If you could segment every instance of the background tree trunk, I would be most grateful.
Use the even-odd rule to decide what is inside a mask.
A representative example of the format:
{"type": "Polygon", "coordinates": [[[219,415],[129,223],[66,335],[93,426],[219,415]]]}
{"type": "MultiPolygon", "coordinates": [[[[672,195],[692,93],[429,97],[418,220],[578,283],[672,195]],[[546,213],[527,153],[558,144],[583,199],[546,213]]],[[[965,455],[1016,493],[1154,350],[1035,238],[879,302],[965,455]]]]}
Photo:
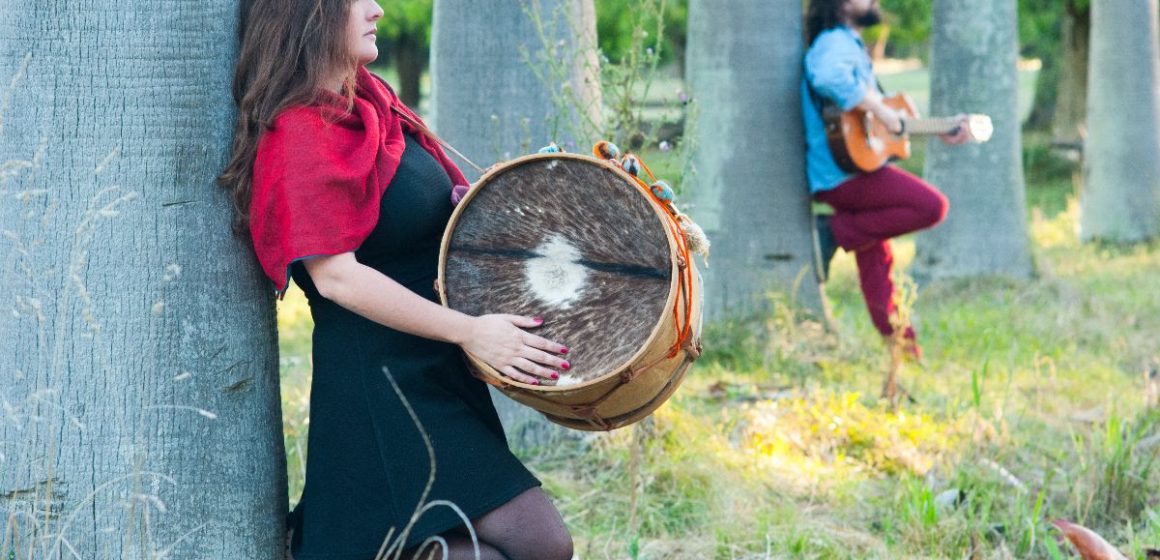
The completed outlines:
{"type": "Polygon", "coordinates": [[[1020,127],[1017,109],[1017,71],[1016,0],[936,0],[933,5],[933,30],[931,60],[931,114],[944,117],[962,112],[990,114],[996,128],[992,139],[984,145],[948,146],[936,139],[929,139],[924,176],[946,194],[952,206],[944,224],[918,237],[915,275],[921,279],[998,275],[1027,278],[1032,272],[1026,227],[1024,180],[1022,172],[1020,127]]]}
{"type": "MultiPolygon", "coordinates": [[[[573,152],[588,153],[599,129],[600,109],[599,70],[596,58],[595,8],[591,0],[439,0],[435,1],[431,69],[432,82],[431,119],[433,128],[446,140],[482,167],[524,155],[555,141],[573,152]]],[[[492,395],[513,447],[521,450],[545,445],[567,434],[565,429],[550,423],[537,413],[493,391],[492,395]]],[[[474,181],[480,174],[464,166],[466,176],[474,181]]],[[[560,341],[566,344],[582,344],[578,341],[560,341]]]]}
{"type": "Polygon", "coordinates": [[[1085,240],[1139,241],[1157,235],[1160,201],[1160,89],[1158,80],[1157,5],[1156,0],[1093,0],[1091,7],[1091,33],[1087,127],[1088,135],[1085,143],[1084,180],[1081,196],[1081,237],[1085,240]]]}
{"type": "Polygon", "coordinates": [[[693,175],[685,179],[690,215],[705,229],[713,244],[711,267],[703,271],[706,288],[706,315],[712,320],[762,313],[768,308],[767,293],[772,290],[792,297],[798,303],[820,311],[822,299],[813,267],[812,237],[805,169],[805,146],[799,92],[802,61],[802,23],[797,16],[801,4],[796,0],[691,0],[689,8],[688,84],[695,104],[696,121],[688,132],[694,137],[693,175]]]}
{"type": "MultiPolygon", "coordinates": [[[[1034,94],[1030,112],[1023,126],[1026,131],[1045,131],[1052,127],[1055,116],[1055,112],[1059,106],[1058,97],[1061,72],[1061,64],[1058,56],[1045,56],[1040,58],[1041,66],[1036,77],[1034,94]]],[[[1062,44],[1058,50],[1061,55],[1064,48],[1062,44]]]]}
{"type": "MultiPolygon", "coordinates": [[[[588,153],[599,129],[600,108],[599,68],[596,56],[595,9],[592,0],[436,0],[432,44],[432,124],[446,140],[482,166],[532,153],[552,141],[577,143],[567,150],[588,153]]],[[[470,179],[479,174],[466,170],[470,179]]]]}
{"type": "Polygon", "coordinates": [[[1058,143],[1082,145],[1081,129],[1083,128],[1087,109],[1087,85],[1091,19],[1089,8],[1078,8],[1074,0],[1065,3],[1065,8],[1061,17],[1061,43],[1059,69],[1056,93],[1056,104],[1053,116],[1052,127],[1053,140],[1058,143]]]}
{"type": "Polygon", "coordinates": [[[270,286],[259,270],[246,241],[230,234],[231,204],[213,181],[225,163],[235,117],[229,91],[236,51],[237,3],[229,0],[180,1],[62,0],[48,3],[0,0],[0,230],[0,457],[0,558],[280,558],[287,501],[278,386],[277,342],[270,286]]]}
{"type": "Polygon", "coordinates": [[[399,77],[398,92],[400,98],[405,104],[418,110],[421,99],[421,81],[422,73],[426,69],[430,54],[429,50],[425,45],[422,37],[403,35],[391,44],[391,50],[399,77]]]}

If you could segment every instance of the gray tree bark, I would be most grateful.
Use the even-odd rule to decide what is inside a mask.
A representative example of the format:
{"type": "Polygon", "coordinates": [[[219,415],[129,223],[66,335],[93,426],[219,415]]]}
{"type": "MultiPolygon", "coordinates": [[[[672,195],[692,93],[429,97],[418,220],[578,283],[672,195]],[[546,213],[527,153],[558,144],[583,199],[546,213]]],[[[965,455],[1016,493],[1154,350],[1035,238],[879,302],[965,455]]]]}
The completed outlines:
{"type": "Polygon", "coordinates": [[[687,198],[693,203],[685,210],[705,229],[713,244],[711,266],[704,271],[706,315],[711,321],[766,312],[769,291],[781,292],[805,307],[821,310],[822,297],[813,268],[813,245],[805,169],[805,145],[800,102],[800,85],[803,50],[799,0],[691,0],[689,8],[688,83],[695,105],[695,121],[690,130],[694,142],[693,173],[686,181],[687,198]]]}
{"type": "Polygon", "coordinates": [[[1087,126],[1088,134],[1085,144],[1084,182],[1081,194],[1081,238],[1086,241],[1097,239],[1132,242],[1155,237],[1160,231],[1160,130],[1160,54],[1158,45],[1157,0],[1093,0],[1091,7],[1091,32],[1087,126]]]}
{"type": "Polygon", "coordinates": [[[272,297],[245,241],[230,234],[231,203],[213,181],[225,163],[234,121],[230,84],[236,51],[236,1],[60,0],[48,3],[0,0],[0,558],[278,558],[287,502],[277,374],[277,346],[272,297]]]}
{"type": "Polygon", "coordinates": [[[933,7],[933,31],[931,57],[931,114],[946,117],[960,112],[990,114],[996,130],[989,143],[950,147],[935,139],[929,139],[924,176],[946,194],[952,206],[944,224],[918,237],[915,274],[920,280],[997,275],[1020,278],[1029,276],[1032,272],[1026,221],[1024,182],[1022,171],[1020,126],[1017,109],[1017,37],[1015,0],[935,0],[933,7]]]}
{"type": "MultiPolygon", "coordinates": [[[[438,134],[478,164],[484,166],[529,154],[555,140],[571,152],[588,153],[600,129],[600,102],[599,69],[596,57],[595,7],[592,0],[435,0],[431,68],[432,90],[432,126],[438,134]]],[[[550,423],[533,410],[508,399],[493,389],[491,393],[513,448],[527,450],[568,437],[566,429],[550,423]]],[[[478,172],[464,166],[463,170],[470,180],[478,179],[478,172]]],[[[578,341],[560,341],[566,344],[582,344],[578,341]]]]}
{"type": "Polygon", "coordinates": [[[1075,0],[1070,0],[1065,4],[1061,22],[1061,52],[1056,101],[1052,125],[1052,135],[1055,142],[1082,145],[1082,134],[1087,108],[1087,90],[1090,26],[1090,8],[1077,8],[1075,0]]]}
{"type": "MultiPolygon", "coordinates": [[[[433,128],[445,139],[481,166],[532,153],[554,140],[570,151],[589,152],[600,127],[599,65],[596,56],[595,8],[592,0],[437,0],[435,4],[431,63],[433,128]]],[[[470,180],[479,174],[465,169],[470,180]]]]}

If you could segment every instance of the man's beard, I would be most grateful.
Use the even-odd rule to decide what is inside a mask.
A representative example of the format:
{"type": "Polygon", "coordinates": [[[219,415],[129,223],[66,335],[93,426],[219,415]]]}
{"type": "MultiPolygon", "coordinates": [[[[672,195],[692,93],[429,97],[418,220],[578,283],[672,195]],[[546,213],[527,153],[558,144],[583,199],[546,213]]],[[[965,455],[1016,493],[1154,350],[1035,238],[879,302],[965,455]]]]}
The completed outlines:
{"type": "Polygon", "coordinates": [[[868,28],[881,23],[882,19],[879,9],[875,7],[871,7],[864,13],[853,20],[854,24],[858,27],[863,28],[868,28]]]}

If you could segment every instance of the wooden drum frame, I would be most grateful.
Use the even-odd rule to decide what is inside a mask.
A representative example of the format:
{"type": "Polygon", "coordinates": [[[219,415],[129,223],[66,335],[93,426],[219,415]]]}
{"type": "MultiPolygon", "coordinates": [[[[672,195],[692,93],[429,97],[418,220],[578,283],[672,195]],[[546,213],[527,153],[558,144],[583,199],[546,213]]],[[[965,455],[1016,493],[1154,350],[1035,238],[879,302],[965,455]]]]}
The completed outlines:
{"type": "Polygon", "coordinates": [[[672,395],[701,351],[702,282],[689,252],[680,215],[614,161],[567,153],[528,155],[491,168],[464,196],[448,223],[441,245],[436,289],[443,305],[473,315],[496,313],[545,316],[545,325],[529,332],[568,344],[571,367],[556,385],[531,385],[509,378],[470,354],[465,354],[473,374],[515,400],[536,409],[553,422],[579,430],[610,430],[639,421],[653,412],[672,395]],[[599,219],[607,210],[618,214],[599,219]]]}

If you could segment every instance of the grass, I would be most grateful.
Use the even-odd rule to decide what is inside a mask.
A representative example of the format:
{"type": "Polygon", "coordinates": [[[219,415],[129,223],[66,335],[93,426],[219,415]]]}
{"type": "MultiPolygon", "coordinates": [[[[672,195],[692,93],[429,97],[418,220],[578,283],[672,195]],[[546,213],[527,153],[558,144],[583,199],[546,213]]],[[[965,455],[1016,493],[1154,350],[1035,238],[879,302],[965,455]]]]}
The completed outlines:
{"type": "MultiPolygon", "coordinates": [[[[584,558],[1072,558],[1049,521],[1064,517],[1096,529],[1133,558],[1160,545],[1160,498],[1158,381],[1145,375],[1160,361],[1160,294],[1153,280],[1160,269],[1160,244],[1130,246],[1080,245],[1075,235],[1074,165],[1050,153],[1043,138],[1027,134],[1024,148],[1030,228],[1039,275],[1033,281],[979,280],[931,284],[919,289],[914,312],[926,352],[926,367],[906,364],[901,379],[919,401],[893,410],[876,398],[890,360],[866,316],[851,256],[840,253],[828,288],[838,333],[827,333],[816,321],[785,306],[775,295],[771,317],[712,326],[706,335],[706,353],[676,395],[651,418],[631,428],[548,449],[520,451],[563,513],[584,558]]],[[[279,307],[283,354],[283,398],[292,498],[301,490],[309,369],[309,318],[299,292],[293,291],[279,307]]],[[[913,257],[913,241],[903,238],[895,251],[903,271],[913,257]]],[[[922,149],[905,166],[921,172],[922,149]]],[[[664,155],[645,154],[650,164],[664,155]]],[[[677,170],[663,161],[653,167],[677,170]]]]}

